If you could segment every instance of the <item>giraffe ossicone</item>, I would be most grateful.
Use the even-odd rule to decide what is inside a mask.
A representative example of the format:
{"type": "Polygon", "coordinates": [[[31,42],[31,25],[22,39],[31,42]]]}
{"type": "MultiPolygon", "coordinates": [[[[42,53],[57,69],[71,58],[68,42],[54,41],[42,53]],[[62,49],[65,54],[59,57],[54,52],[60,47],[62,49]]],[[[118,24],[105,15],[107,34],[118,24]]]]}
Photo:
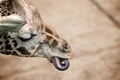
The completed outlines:
{"type": "Polygon", "coordinates": [[[42,57],[46,58],[51,62],[52,62],[57,69],[62,71],[66,70],[69,66],[69,62],[68,59],[71,58],[72,53],[71,52],[71,48],[66,40],[62,38],[52,29],[47,25],[43,23],[42,18],[41,20],[40,14],[38,10],[28,5],[23,1],[25,0],[0,0],[0,53],[8,55],[14,55],[22,57],[42,57]]]}

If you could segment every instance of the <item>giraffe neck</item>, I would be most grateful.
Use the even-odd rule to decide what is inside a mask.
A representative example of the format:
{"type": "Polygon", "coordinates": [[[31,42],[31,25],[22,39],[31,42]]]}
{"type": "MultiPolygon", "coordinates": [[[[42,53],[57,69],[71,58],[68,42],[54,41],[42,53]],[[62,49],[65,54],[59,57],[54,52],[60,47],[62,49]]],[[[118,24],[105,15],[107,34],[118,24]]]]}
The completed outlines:
{"type": "Polygon", "coordinates": [[[12,10],[11,0],[3,0],[1,1],[0,2],[0,16],[7,16],[11,14],[15,13],[13,9],[12,10]]]}
{"type": "MultiPolygon", "coordinates": [[[[29,52],[29,50],[26,49],[26,47],[24,45],[21,45],[23,43],[22,41],[18,40],[19,38],[17,38],[17,36],[14,37],[7,32],[6,32],[0,35],[0,53],[2,53],[2,54],[6,54],[6,55],[29,56],[33,55],[33,52],[29,52]],[[19,42],[18,41],[19,41],[19,42]],[[20,42],[20,43],[19,43],[20,42]]],[[[35,49],[35,46],[33,45],[30,46],[31,47],[31,49],[35,49]]]]}
{"type": "Polygon", "coordinates": [[[7,16],[15,13],[22,16],[22,17],[26,17],[25,18],[30,20],[31,18],[30,14],[32,14],[30,8],[29,10],[30,7],[23,1],[25,0],[0,0],[0,16],[7,16]]]}
{"type": "MultiPolygon", "coordinates": [[[[9,37],[8,36],[6,32],[4,34],[3,32],[0,36],[0,53],[7,54],[11,54],[12,51],[9,50],[13,50],[12,47],[12,43],[11,45],[12,41],[8,40],[9,37]]],[[[13,44],[14,44],[15,43],[13,43],[13,44]]]]}

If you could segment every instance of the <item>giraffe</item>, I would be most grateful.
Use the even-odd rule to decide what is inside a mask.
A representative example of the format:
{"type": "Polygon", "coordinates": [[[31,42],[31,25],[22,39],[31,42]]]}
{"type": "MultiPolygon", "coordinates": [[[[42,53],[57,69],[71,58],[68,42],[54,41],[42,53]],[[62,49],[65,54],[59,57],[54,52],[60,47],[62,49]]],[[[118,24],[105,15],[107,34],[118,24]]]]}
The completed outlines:
{"type": "Polygon", "coordinates": [[[57,32],[53,30],[50,26],[45,24],[42,19],[38,10],[35,8],[27,4],[26,4],[24,0],[0,0],[0,53],[8,55],[13,55],[21,57],[43,57],[48,59],[58,70],[63,71],[68,69],[69,65],[69,60],[72,56],[72,51],[70,46],[66,40],[60,36],[59,36],[57,32]]]}

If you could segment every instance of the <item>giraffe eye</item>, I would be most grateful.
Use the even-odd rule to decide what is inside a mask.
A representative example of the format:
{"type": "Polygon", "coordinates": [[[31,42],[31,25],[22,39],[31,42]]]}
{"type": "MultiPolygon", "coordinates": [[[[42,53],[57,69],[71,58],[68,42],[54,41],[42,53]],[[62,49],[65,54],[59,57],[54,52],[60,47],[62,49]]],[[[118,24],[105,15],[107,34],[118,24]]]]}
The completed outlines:
{"type": "Polygon", "coordinates": [[[18,36],[19,39],[24,42],[31,40],[35,35],[36,37],[36,34],[25,34],[21,36],[18,36]]]}

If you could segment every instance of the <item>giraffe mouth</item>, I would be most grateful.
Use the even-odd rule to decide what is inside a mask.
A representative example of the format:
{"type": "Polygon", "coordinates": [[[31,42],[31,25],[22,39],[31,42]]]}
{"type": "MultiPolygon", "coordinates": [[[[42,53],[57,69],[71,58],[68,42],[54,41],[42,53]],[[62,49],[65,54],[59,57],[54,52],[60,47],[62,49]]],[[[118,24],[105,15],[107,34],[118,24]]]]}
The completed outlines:
{"type": "Polygon", "coordinates": [[[60,58],[55,56],[51,58],[51,61],[56,68],[61,71],[63,71],[69,68],[69,63],[68,59],[60,58]]]}
{"type": "Polygon", "coordinates": [[[49,46],[46,44],[42,44],[42,50],[43,48],[42,53],[44,53],[45,57],[49,58],[48,59],[58,70],[63,71],[68,69],[69,67],[69,63],[68,59],[70,58],[64,58],[56,56],[58,55],[53,55],[55,52],[51,50],[49,46]]]}

